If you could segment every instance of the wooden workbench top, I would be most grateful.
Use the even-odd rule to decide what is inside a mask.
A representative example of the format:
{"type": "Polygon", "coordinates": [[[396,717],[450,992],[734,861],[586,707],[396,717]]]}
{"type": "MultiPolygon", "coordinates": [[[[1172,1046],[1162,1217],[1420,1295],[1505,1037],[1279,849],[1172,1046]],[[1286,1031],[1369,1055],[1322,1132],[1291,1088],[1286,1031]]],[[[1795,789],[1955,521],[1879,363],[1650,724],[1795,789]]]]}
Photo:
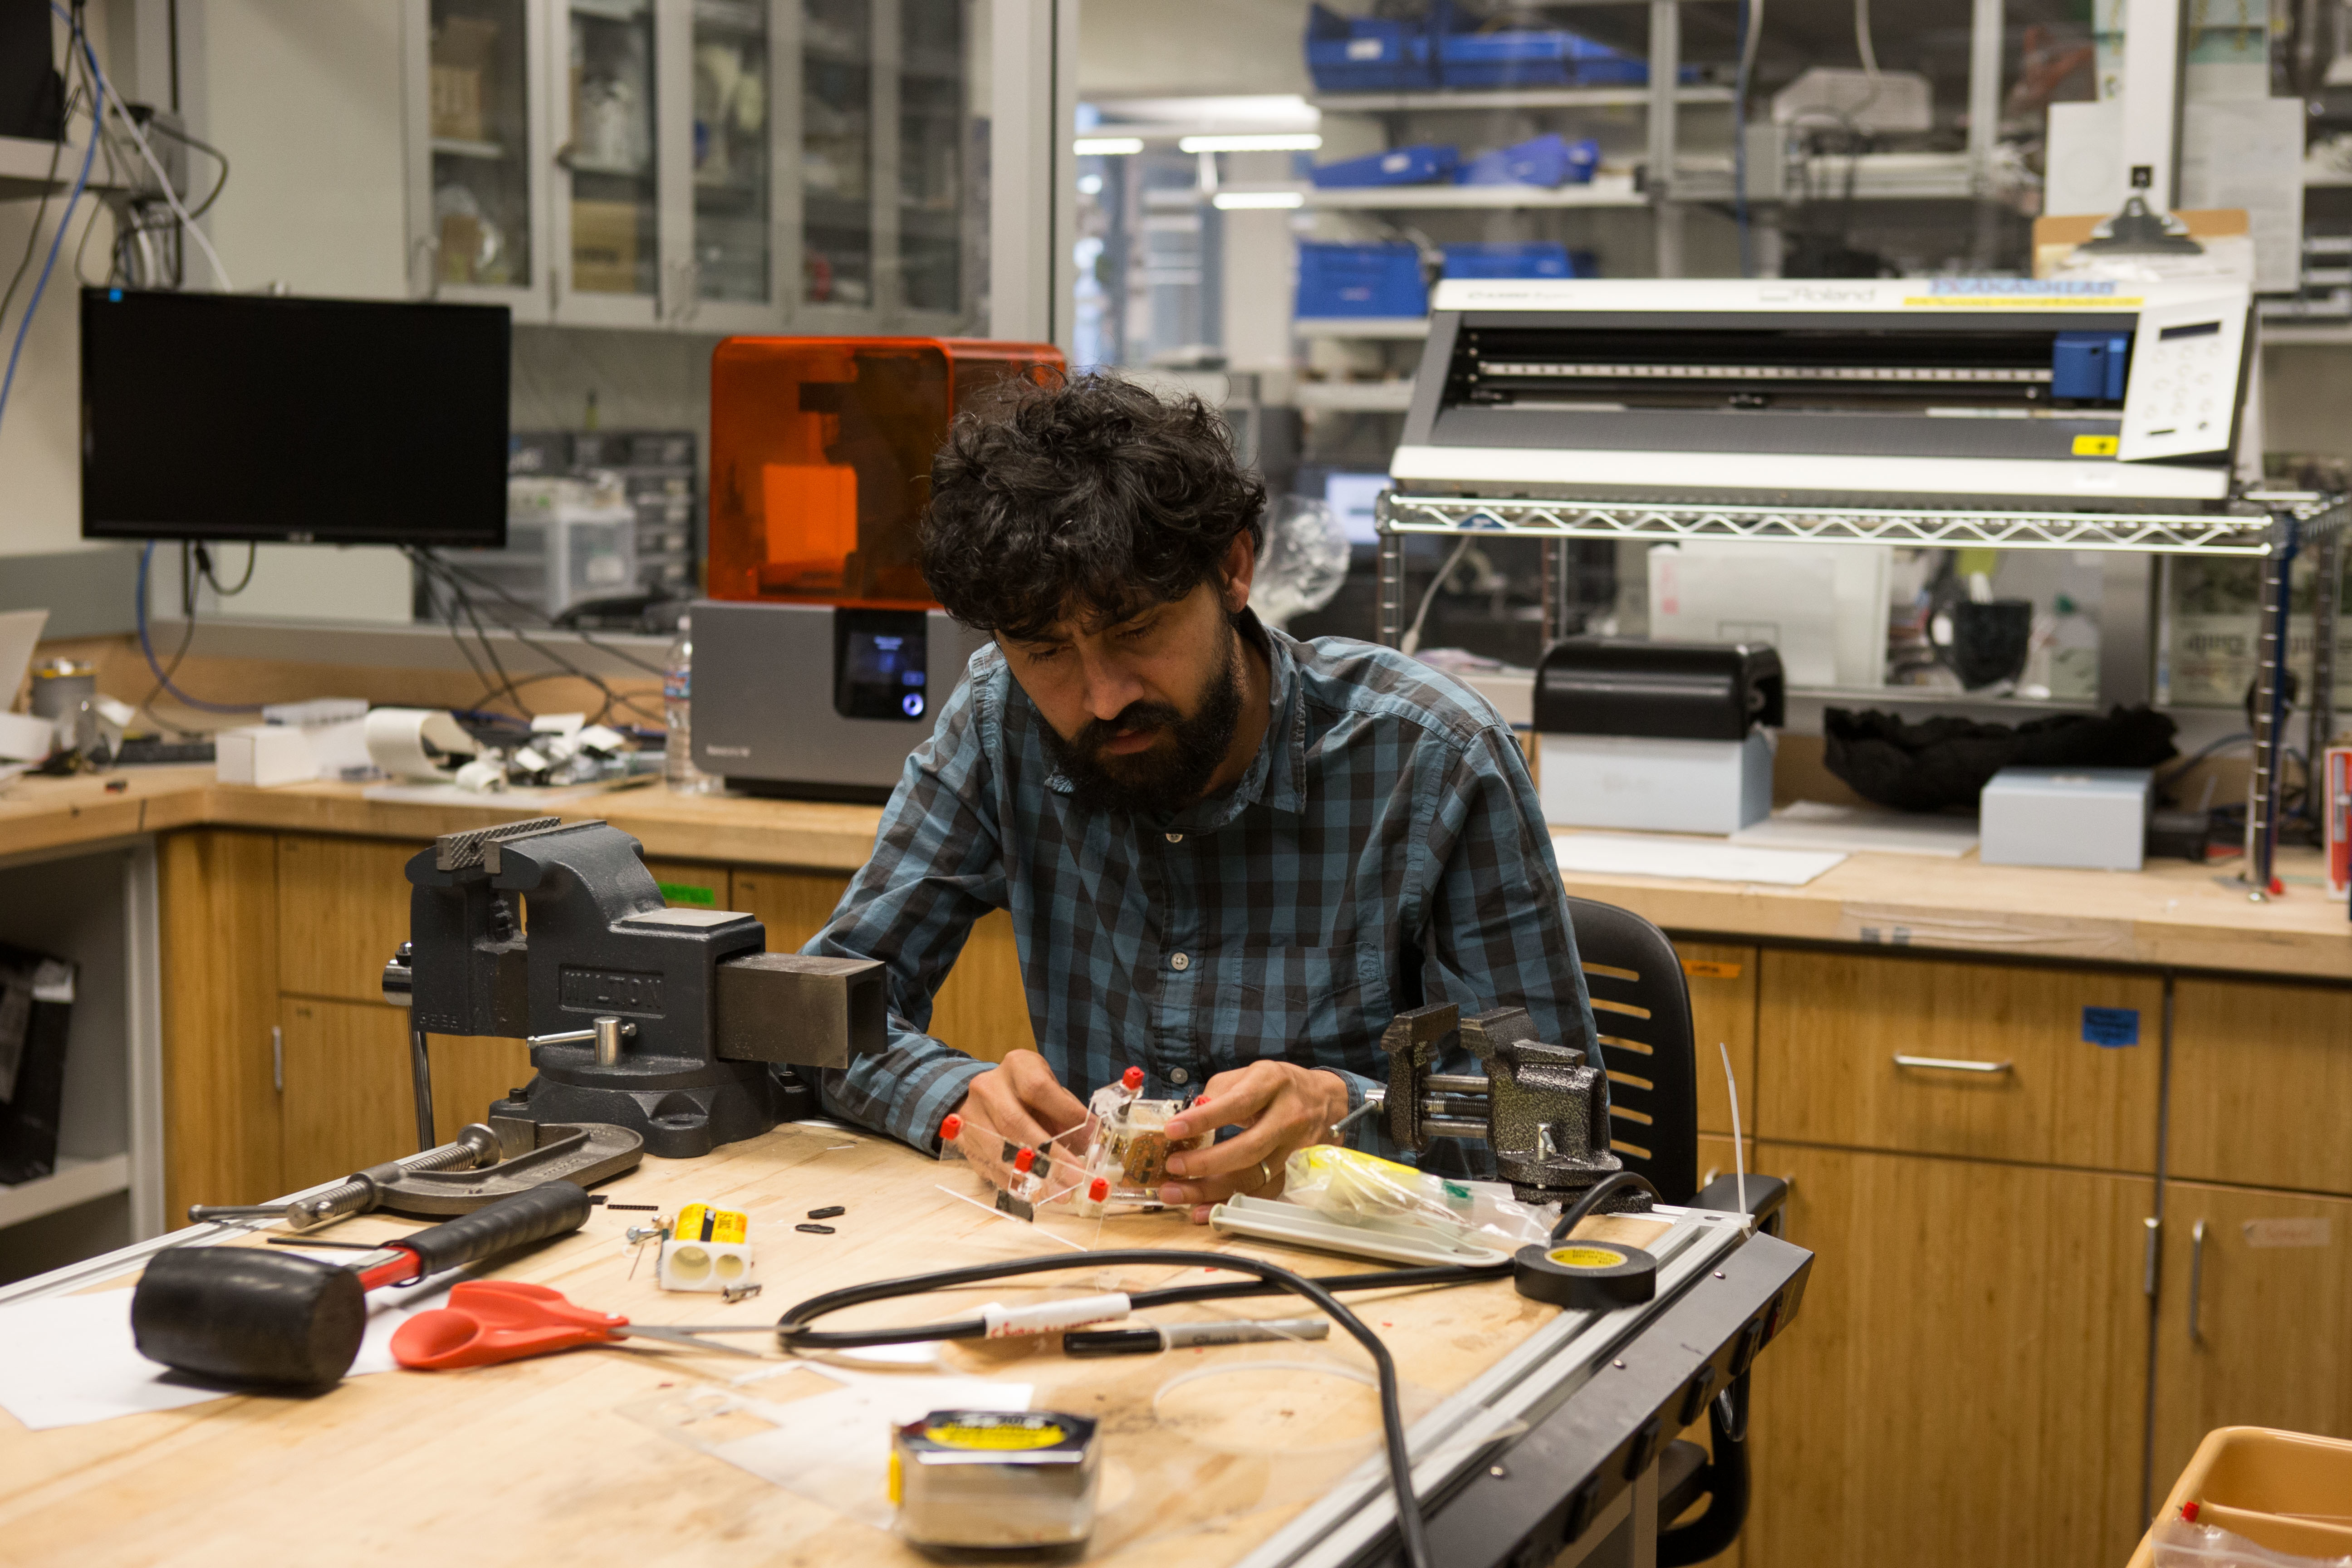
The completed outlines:
{"type": "MultiPolygon", "coordinates": [[[[2352,981],[2352,927],[2344,902],[2323,896],[2315,852],[2283,850],[2278,859],[2288,888],[2281,898],[2258,904],[2234,880],[2235,861],[2213,868],[2170,861],[2137,873],[1984,867],[1974,858],[1858,853],[1801,888],[1577,872],[1565,879],[1570,893],[1633,909],[1669,931],[1769,940],[1866,943],[2032,957],[2352,981]]],[[[0,788],[0,858],[143,832],[204,825],[422,840],[542,812],[515,804],[429,805],[366,801],[360,784],[318,784],[264,790],[216,784],[205,766],[131,769],[104,778],[22,779],[0,788]]],[[[551,808],[569,819],[604,818],[640,838],[649,857],[848,872],[866,859],[881,814],[878,807],[670,795],[656,784],[551,808]]]]}
{"type": "MultiPolygon", "coordinates": [[[[898,1539],[691,1447],[664,1429],[667,1413],[728,1389],[730,1378],[782,1369],[744,1393],[782,1404],[838,1386],[777,1357],[764,1364],[694,1350],[594,1348],[496,1367],[354,1377],[320,1398],[239,1397],[34,1434],[0,1412],[0,1534],[10,1564],[275,1563],[540,1565],[916,1563],[898,1539]]],[[[1360,1381],[1273,1369],[1171,1386],[1178,1374],[1236,1361],[1323,1362],[1368,1372],[1369,1357],[1336,1331],[1332,1340],[1073,1362],[1035,1338],[940,1346],[940,1364],[877,1375],[952,1375],[1033,1384],[1031,1407],[1103,1416],[1111,1435],[1097,1542],[1125,1563],[1215,1565],[1235,1562],[1376,1447],[1377,1402],[1360,1381]]],[[[771,1322],[798,1300],[849,1284],[1007,1258],[1064,1254],[1062,1245],[941,1190],[973,1191],[968,1166],[942,1166],[886,1139],[796,1124],[692,1162],[652,1161],[603,1189],[614,1203],[656,1203],[666,1214],[696,1200],[749,1211],[764,1294],[741,1304],[654,1289],[650,1257],[632,1279],[622,1231],[647,1215],[599,1208],[583,1230],[495,1272],[553,1286],[572,1300],[647,1323],[771,1322]],[[807,1209],[845,1205],[829,1237],[794,1232],[807,1209]]],[[[1555,1313],[1499,1282],[1349,1298],[1398,1359],[1409,1422],[1496,1363],[1555,1313]]],[[[1179,1269],[1066,1272],[1043,1290],[1017,1284],[877,1304],[829,1320],[835,1327],[935,1321],[991,1300],[1012,1303],[1168,1283],[1179,1269]]],[[[1049,1224],[1072,1244],[1224,1250],[1210,1232],[1163,1215],[1049,1224]]],[[[1307,1315],[1297,1299],[1279,1296],[1160,1310],[1161,1321],[1307,1315]]],[[[1248,1243],[1253,1254],[1317,1275],[1374,1267],[1248,1243]]],[[[371,1240],[413,1228],[408,1221],[366,1215],[332,1228],[332,1238],[371,1240]]],[[[739,1415],[713,1437],[771,1429],[739,1415]]]]}

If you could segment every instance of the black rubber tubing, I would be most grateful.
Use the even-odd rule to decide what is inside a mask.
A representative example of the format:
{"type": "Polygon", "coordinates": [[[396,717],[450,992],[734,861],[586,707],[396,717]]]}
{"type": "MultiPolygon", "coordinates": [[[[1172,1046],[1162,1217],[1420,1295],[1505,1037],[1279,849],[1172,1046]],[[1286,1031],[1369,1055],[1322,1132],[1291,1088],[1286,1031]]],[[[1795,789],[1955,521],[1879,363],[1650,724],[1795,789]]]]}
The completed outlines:
{"type": "Polygon", "coordinates": [[[1567,1208],[1551,1230],[1551,1241],[1556,1244],[1566,1238],[1577,1224],[1595,1211],[1603,1200],[1626,1188],[1638,1186],[1658,1203],[1663,1201],[1662,1194],[1648,1179],[1634,1172],[1622,1170],[1604,1177],[1591,1187],[1571,1205],[1567,1208]]]}
{"type": "Polygon", "coordinates": [[[1430,1568],[1423,1518],[1413,1491],[1395,1365],[1381,1339],[1339,1300],[1334,1290],[1465,1283],[1504,1278],[1513,1266],[1435,1266],[1338,1277],[1307,1278],[1260,1260],[1233,1254],[1137,1248],[1101,1250],[983,1265],[856,1286],[821,1295],[790,1309],[775,1328],[780,1345],[788,1350],[838,1349],[900,1342],[985,1337],[985,1324],[977,1317],[919,1328],[827,1333],[806,1328],[812,1320],[861,1303],[1029,1274],[1125,1265],[1195,1267],[1255,1275],[1256,1280],[1127,1292],[1131,1308],[1287,1292],[1306,1298],[1330,1316],[1361,1343],[1375,1363],[1391,1481],[1406,1561],[1413,1568],[1430,1568]]]}

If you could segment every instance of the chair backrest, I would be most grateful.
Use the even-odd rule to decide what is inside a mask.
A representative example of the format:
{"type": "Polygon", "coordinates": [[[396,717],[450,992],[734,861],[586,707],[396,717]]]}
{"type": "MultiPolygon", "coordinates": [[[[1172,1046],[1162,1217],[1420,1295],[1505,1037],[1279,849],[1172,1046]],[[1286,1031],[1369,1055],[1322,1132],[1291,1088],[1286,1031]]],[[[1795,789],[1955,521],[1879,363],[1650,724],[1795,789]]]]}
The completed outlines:
{"type": "Polygon", "coordinates": [[[1610,1081],[1612,1147],[1628,1168],[1650,1179],[1668,1204],[1685,1204],[1698,1191],[1696,1060],[1687,987],[1678,956],[1664,932],[1645,919],[1622,908],[1570,896],[1571,924],[1610,1081]]]}

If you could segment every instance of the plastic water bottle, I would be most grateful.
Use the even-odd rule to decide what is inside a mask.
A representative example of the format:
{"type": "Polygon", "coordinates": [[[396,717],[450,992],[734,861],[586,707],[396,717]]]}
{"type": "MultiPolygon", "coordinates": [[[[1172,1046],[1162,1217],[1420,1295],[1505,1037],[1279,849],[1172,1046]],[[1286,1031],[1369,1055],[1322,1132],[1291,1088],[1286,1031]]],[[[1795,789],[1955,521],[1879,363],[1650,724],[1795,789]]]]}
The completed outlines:
{"type": "Polygon", "coordinates": [[[691,720],[691,639],[690,616],[681,616],[666,661],[664,687],[666,734],[665,780],[669,790],[695,795],[715,792],[719,781],[698,769],[692,759],[691,720]]]}

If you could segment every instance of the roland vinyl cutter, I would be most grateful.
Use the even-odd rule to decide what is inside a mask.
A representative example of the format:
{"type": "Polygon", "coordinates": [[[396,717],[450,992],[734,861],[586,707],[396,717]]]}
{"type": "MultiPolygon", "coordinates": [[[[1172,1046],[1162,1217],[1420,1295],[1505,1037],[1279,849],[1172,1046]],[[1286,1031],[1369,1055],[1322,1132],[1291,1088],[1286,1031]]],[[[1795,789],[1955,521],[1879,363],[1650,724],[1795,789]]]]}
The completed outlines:
{"type": "Polygon", "coordinates": [[[1462,280],[1441,283],[1412,402],[1390,471],[1400,492],[1432,496],[1864,506],[1877,504],[2194,510],[2229,499],[2234,480],[2259,478],[2259,413],[2247,395],[2253,319],[2247,288],[2232,282],[1933,279],[1874,280],[1462,280]]]}

